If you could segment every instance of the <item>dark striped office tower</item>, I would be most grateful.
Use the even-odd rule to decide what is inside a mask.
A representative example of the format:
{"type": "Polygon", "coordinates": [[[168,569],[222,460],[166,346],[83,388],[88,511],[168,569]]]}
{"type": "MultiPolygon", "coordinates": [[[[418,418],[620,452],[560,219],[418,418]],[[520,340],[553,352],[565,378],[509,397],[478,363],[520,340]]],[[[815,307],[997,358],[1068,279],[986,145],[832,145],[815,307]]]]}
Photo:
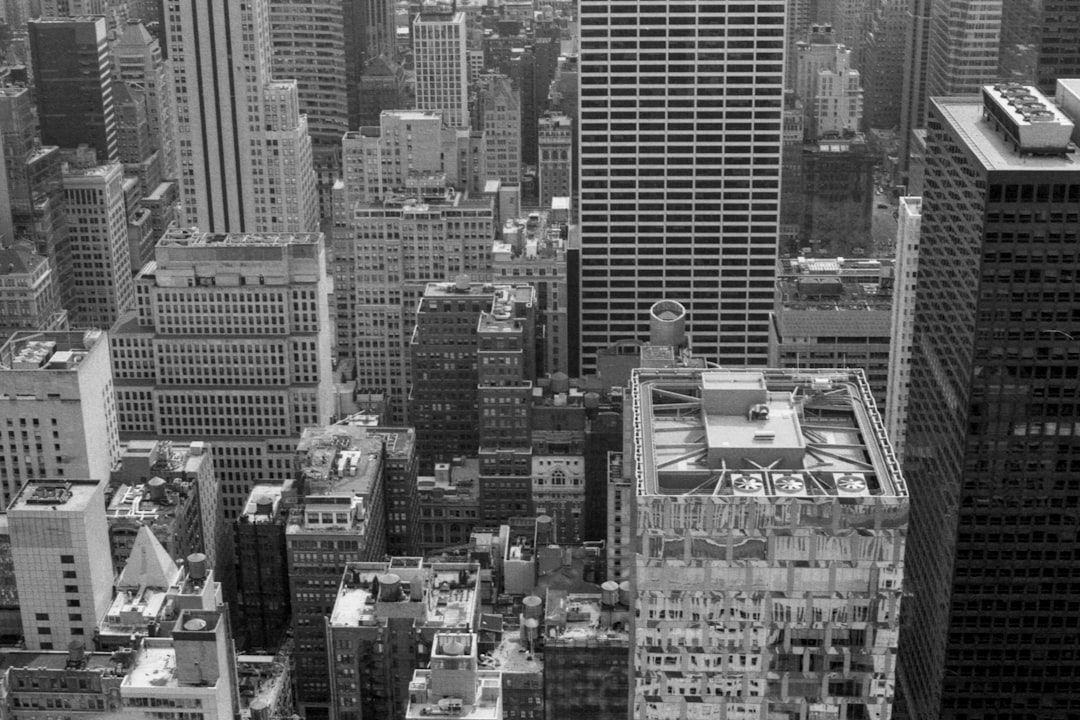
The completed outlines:
{"type": "Polygon", "coordinates": [[[930,107],[904,462],[904,473],[911,490],[913,520],[908,538],[907,565],[911,596],[906,602],[901,627],[899,689],[909,718],[921,720],[1063,720],[1080,716],[1080,697],[1073,679],[1080,674],[1080,619],[1077,526],[1080,515],[1080,424],[1076,423],[1080,401],[1080,252],[1080,163],[1070,139],[1080,101],[1080,80],[1058,85],[1063,112],[1031,86],[983,86],[981,96],[930,99],[930,107]]]}

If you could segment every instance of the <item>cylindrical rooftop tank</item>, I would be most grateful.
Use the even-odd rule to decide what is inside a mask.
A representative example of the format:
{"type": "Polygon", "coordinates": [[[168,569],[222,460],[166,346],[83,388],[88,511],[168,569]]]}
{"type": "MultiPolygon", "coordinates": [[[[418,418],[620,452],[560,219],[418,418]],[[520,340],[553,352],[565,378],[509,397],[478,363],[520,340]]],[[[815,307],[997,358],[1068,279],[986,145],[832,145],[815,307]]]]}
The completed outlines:
{"type": "Polygon", "coordinates": [[[650,309],[650,344],[656,346],[669,346],[677,349],[686,346],[686,310],[679,302],[668,300],[662,300],[655,303],[650,309]]]}

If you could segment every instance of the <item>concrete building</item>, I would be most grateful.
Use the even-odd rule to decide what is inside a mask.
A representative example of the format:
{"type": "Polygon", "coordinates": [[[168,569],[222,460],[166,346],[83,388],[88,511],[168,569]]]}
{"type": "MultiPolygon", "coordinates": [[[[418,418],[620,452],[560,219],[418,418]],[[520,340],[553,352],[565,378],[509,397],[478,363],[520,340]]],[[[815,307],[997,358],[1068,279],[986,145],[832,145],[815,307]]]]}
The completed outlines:
{"type": "Polygon", "coordinates": [[[333,702],[340,713],[355,713],[359,716],[389,717],[400,716],[409,704],[415,667],[421,666],[442,632],[471,632],[478,628],[480,619],[479,566],[473,563],[426,563],[418,557],[403,557],[380,562],[350,563],[345,567],[332,611],[326,622],[328,646],[341,655],[331,674],[333,702]]]}
{"type": "Polygon", "coordinates": [[[365,428],[343,425],[307,429],[296,449],[297,482],[300,501],[289,513],[286,539],[293,638],[295,643],[297,700],[300,711],[310,720],[327,716],[333,706],[325,617],[331,612],[341,574],[347,563],[379,561],[386,555],[386,514],[384,444],[382,438],[369,436],[365,428]]]}
{"type": "Polygon", "coordinates": [[[358,112],[355,122],[350,121],[350,127],[358,127],[379,126],[381,114],[385,111],[392,111],[409,107],[412,103],[407,87],[405,70],[402,66],[386,57],[380,56],[367,61],[364,65],[359,81],[358,96],[363,98],[363,103],[359,103],[358,112]]]}
{"type": "Polygon", "coordinates": [[[211,0],[167,0],[165,10],[165,28],[168,39],[168,56],[173,66],[180,159],[180,181],[185,222],[210,232],[311,232],[318,228],[316,185],[306,118],[300,114],[296,81],[273,82],[270,65],[272,52],[269,0],[225,4],[211,0]]]}
{"type": "Polygon", "coordinates": [[[905,67],[906,31],[911,4],[908,0],[882,0],[869,5],[874,9],[863,55],[864,60],[860,68],[864,89],[864,115],[866,128],[898,128],[904,108],[902,104],[904,73],[897,69],[905,67]]]}
{"type": "Polygon", "coordinates": [[[103,497],[104,480],[29,480],[12,500],[7,511],[16,584],[19,595],[24,642],[31,651],[67,648],[72,641],[89,642],[112,600],[112,565],[107,552],[108,536],[103,497]]]}
{"type": "Polygon", "coordinates": [[[471,720],[502,720],[505,716],[502,707],[501,676],[497,671],[480,669],[477,656],[476,635],[469,633],[444,632],[436,636],[431,648],[430,669],[414,671],[409,687],[409,702],[404,718],[412,720],[444,713],[471,720]]]}
{"type": "Polygon", "coordinates": [[[1080,54],[1076,49],[1080,19],[1080,8],[1065,0],[1053,0],[1046,2],[1025,1],[1019,2],[1005,2],[1002,7],[1001,44],[999,55],[999,77],[1006,80],[1031,81],[1047,95],[1054,93],[1057,78],[1080,78],[1080,54]]]}
{"type": "Polygon", "coordinates": [[[451,546],[457,546],[468,542],[472,528],[480,524],[479,460],[475,458],[459,458],[452,462],[435,463],[433,475],[419,476],[417,481],[420,509],[420,551],[425,556],[451,546]]]}
{"type": "Polygon", "coordinates": [[[841,368],[858,368],[864,372],[875,402],[879,408],[886,407],[890,350],[894,272],[891,264],[875,260],[852,260],[841,258],[800,258],[793,260],[781,260],[778,269],[778,304],[770,332],[770,367],[811,371],[841,368]]]}
{"type": "Polygon", "coordinates": [[[829,26],[814,26],[808,35],[808,39],[797,44],[796,48],[798,73],[795,91],[803,104],[806,120],[806,140],[813,141],[827,134],[858,131],[861,127],[863,112],[863,92],[860,73],[855,68],[852,50],[839,42],[829,26]]]}
{"type": "Polygon", "coordinates": [[[71,263],[72,297],[67,309],[71,323],[81,326],[108,329],[124,313],[133,308],[135,303],[124,189],[123,165],[114,164],[80,168],[66,167],[63,173],[63,183],[66,212],[71,220],[67,224],[67,245],[71,263]]]}
{"type": "Polygon", "coordinates": [[[537,376],[568,371],[569,337],[569,282],[567,266],[567,250],[572,245],[574,229],[555,211],[540,212],[508,221],[502,228],[502,237],[492,245],[492,277],[499,283],[527,282],[534,288],[537,298],[537,327],[536,370],[537,376]]]}
{"type": "Polygon", "coordinates": [[[926,186],[922,202],[904,467],[914,499],[909,559],[910,576],[919,590],[905,610],[904,640],[900,650],[900,690],[910,717],[930,716],[950,720],[981,715],[1012,719],[1033,713],[1048,720],[1066,719],[1080,711],[1080,701],[1061,677],[1071,677],[1078,662],[1072,649],[1071,585],[1057,579],[1074,560],[1074,525],[1067,509],[1078,504],[1072,418],[1067,415],[1076,395],[1080,304],[1073,289],[1080,269],[1075,251],[1080,197],[1080,166],[1072,150],[1080,93],[1077,80],[1059,81],[1056,106],[1033,86],[985,85],[979,97],[933,98],[927,127],[926,186]],[[1016,657],[1039,657],[1038,662],[1015,662],[1016,657]]]}
{"type": "Polygon", "coordinates": [[[49,702],[66,702],[73,716],[95,720],[110,716],[125,717],[119,689],[125,677],[124,667],[112,653],[91,653],[84,646],[66,651],[29,651],[5,652],[0,660],[0,688],[6,707],[5,717],[11,720],[28,720],[39,717],[49,702]]]}
{"type": "Polygon", "coordinates": [[[416,85],[416,106],[418,110],[438,113],[448,128],[469,128],[467,33],[466,13],[434,5],[422,7],[412,23],[412,38],[416,85]]]}
{"type": "Polygon", "coordinates": [[[488,198],[470,199],[445,187],[442,177],[434,177],[429,191],[417,187],[374,204],[356,204],[352,211],[351,232],[335,238],[334,268],[337,309],[337,338],[339,355],[356,358],[358,392],[386,394],[389,421],[397,423],[408,420],[408,397],[412,376],[408,356],[417,306],[429,281],[450,280],[463,273],[478,281],[491,278],[491,239],[494,233],[493,204],[488,198]]]}
{"type": "MultiPolygon", "coordinates": [[[[548,589],[543,607],[542,638],[536,641],[542,648],[544,663],[545,712],[547,717],[588,717],[600,720],[619,720],[628,717],[632,675],[630,671],[631,651],[630,632],[631,622],[630,591],[621,591],[615,582],[607,582],[601,594],[572,593],[559,589],[548,589]]],[[[529,619],[530,606],[526,604],[522,632],[527,639],[534,632],[529,619]]]]}
{"type": "Polygon", "coordinates": [[[123,444],[119,464],[111,474],[112,491],[107,506],[111,548],[115,572],[121,571],[139,529],[148,526],[172,557],[183,558],[195,553],[204,554],[212,568],[218,568],[226,602],[235,603],[236,584],[234,574],[230,571],[235,561],[232,535],[225,523],[222,500],[211,446],[204,441],[132,440],[123,444]]]}
{"type": "Polygon", "coordinates": [[[933,97],[977,93],[981,85],[994,82],[998,75],[999,53],[1001,41],[1003,0],[932,0],[930,6],[926,69],[926,100],[933,97]]]}
{"type": "Polygon", "coordinates": [[[596,353],[620,340],[647,337],[647,309],[663,297],[683,298],[691,315],[688,337],[695,352],[726,365],[766,364],[768,315],[772,307],[779,212],[785,4],[775,0],[697,7],[636,1],[628,5],[582,4],[580,133],[581,317],[578,345],[581,361],[570,360],[570,374],[594,370],[596,353]],[[638,32],[654,36],[649,42],[677,44],[684,58],[673,62],[661,51],[637,45],[638,32]],[[638,90],[624,97],[624,83],[636,82],[638,90]],[[725,182],[720,190],[714,181],[722,174],[725,182]]]}
{"type": "Polygon", "coordinates": [[[549,208],[555,197],[574,197],[576,188],[573,183],[574,167],[572,119],[568,116],[548,111],[539,118],[538,131],[539,204],[541,208],[549,208]]]}
{"type": "Polygon", "coordinates": [[[162,176],[167,179],[177,179],[179,175],[176,116],[172,85],[172,65],[164,60],[160,44],[147,30],[142,22],[134,20],[125,24],[121,35],[111,46],[115,79],[127,86],[128,91],[145,103],[151,149],[159,153],[162,176]]]}
{"type": "Polygon", "coordinates": [[[0,347],[0,416],[4,432],[0,437],[0,493],[5,508],[26,481],[42,478],[86,478],[106,480],[120,458],[117,409],[114,397],[108,342],[103,333],[95,331],[80,332],[16,333],[0,347]]]}
{"type": "Polygon", "coordinates": [[[863,376],[857,371],[815,372],[642,367],[634,371],[630,388],[633,422],[627,424],[627,450],[621,462],[622,477],[635,487],[635,578],[628,607],[634,607],[632,699],[635,717],[660,718],[694,715],[732,718],[889,717],[892,711],[901,602],[904,592],[904,548],[908,517],[908,493],[863,376]]]}
{"type": "Polygon", "coordinates": [[[67,314],[60,306],[59,282],[47,258],[34,253],[28,244],[20,244],[6,248],[0,248],[0,339],[8,337],[18,331],[42,330],[47,331],[64,330],[67,326],[67,314]]]}
{"type": "Polygon", "coordinates": [[[289,508],[295,501],[293,483],[284,485],[255,484],[244,509],[235,522],[237,572],[239,577],[241,626],[237,631],[246,648],[256,648],[275,652],[280,645],[290,620],[290,600],[286,534],[289,508]]]}
{"type": "Polygon", "coordinates": [[[97,164],[115,163],[118,159],[117,123],[112,92],[113,74],[107,36],[105,18],[88,16],[66,17],[46,17],[33,19],[27,24],[32,58],[32,68],[42,143],[72,149],[85,144],[97,152],[97,164]]]}
{"type": "Polygon", "coordinates": [[[136,279],[138,307],[116,323],[111,337],[122,433],[129,439],[202,437],[213,443],[215,471],[220,481],[226,519],[237,517],[255,482],[282,481],[291,476],[295,444],[304,428],[328,421],[332,413],[331,334],[328,304],[329,282],[322,234],[214,234],[174,228],[157,245],[155,262],[146,265],[136,279]],[[260,419],[252,424],[237,423],[241,415],[260,419]]]}
{"type": "Polygon", "coordinates": [[[495,73],[480,75],[477,86],[472,127],[484,132],[485,164],[487,178],[499,180],[506,183],[521,183],[522,152],[521,124],[522,120],[520,92],[514,87],[509,77],[495,73]]]}
{"type": "Polygon", "coordinates": [[[804,145],[802,152],[803,175],[802,198],[803,211],[800,230],[800,249],[808,246],[815,255],[832,255],[849,257],[861,254],[873,254],[872,223],[874,199],[874,167],[877,161],[861,133],[824,137],[812,144],[804,145]]]}
{"type": "Polygon", "coordinates": [[[922,214],[922,200],[918,197],[900,197],[892,303],[890,350],[885,410],[885,424],[899,463],[904,463],[907,425],[906,421],[914,336],[913,330],[918,272],[918,252],[922,214]]]}

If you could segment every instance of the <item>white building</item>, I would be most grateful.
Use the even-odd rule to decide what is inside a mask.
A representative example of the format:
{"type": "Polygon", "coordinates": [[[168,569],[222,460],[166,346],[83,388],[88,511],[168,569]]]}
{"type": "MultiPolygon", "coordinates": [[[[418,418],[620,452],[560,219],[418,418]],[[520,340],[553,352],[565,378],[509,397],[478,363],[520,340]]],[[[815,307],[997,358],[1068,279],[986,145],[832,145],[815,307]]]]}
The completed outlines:
{"type": "Polygon", "coordinates": [[[307,232],[318,228],[317,200],[306,121],[299,113],[294,86],[272,82],[270,69],[271,45],[268,0],[223,3],[215,0],[168,0],[165,6],[165,24],[174,75],[183,212],[187,223],[211,232],[307,232]]]}
{"type": "Polygon", "coordinates": [[[689,340],[694,352],[727,365],[765,364],[767,354],[769,313],[773,305],[779,214],[785,36],[785,3],[781,0],[683,5],[636,0],[622,4],[583,3],[581,8],[580,95],[580,175],[581,281],[580,366],[586,371],[594,367],[596,352],[620,340],[648,338],[648,309],[662,298],[680,298],[690,313],[689,340]]]}
{"type": "Polygon", "coordinates": [[[121,431],[127,439],[202,438],[213,442],[215,471],[221,484],[226,519],[235,519],[255,482],[282,481],[292,476],[294,448],[303,428],[328,422],[332,413],[333,389],[330,364],[331,334],[328,301],[330,286],[322,233],[218,235],[174,228],[157,244],[155,261],[144,268],[137,279],[139,306],[116,324],[112,340],[121,431]]]}
{"type": "Polygon", "coordinates": [[[96,331],[74,332],[24,332],[14,334],[0,349],[0,500],[5,508],[25,482],[35,478],[88,478],[105,481],[120,458],[117,411],[114,395],[109,346],[104,334],[96,331]]]}
{"type": "Polygon", "coordinates": [[[913,330],[917,280],[922,198],[917,197],[905,197],[900,199],[899,209],[891,325],[891,333],[885,425],[899,461],[903,463],[906,435],[906,421],[910,375],[910,365],[914,339],[913,330]]]}
{"type": "Polygon", "coordinates": [[[115,77],[145,98],[147,117],[153,149],[160,151],[163,177],[171,179],[178,177],[175,102],[173,95],[172,64],[163,59],[159,42],[151,36],[141,22],[134,21],[126,24],[120,37],[111,47],[113,55],[115,77]]]}
{"type": "Polygon", "coordinates": [[[447,126],[454,128],[469,128],[468,84],[470,72],[466,41],[467,26],[465,13],[423,8],[413,22],[413,47],[416,82],[416,106],[418,110],[438,112],[447,126]]]}
{"type": "Polygon", "coordinates": [[[29,650],[66,649],[73,640],[80,640],[88,647],[99,621],[106,613],[112,602],[113,569],[108,549],[108,533],[103,495],[104,480],[32,480],[26,483],[8,508],[12,560],[19,598],[24,641],[29,650]]]}
{"type": "Polygon", "coordinates": [[[484,133],[485,161],[487,176],[505,183],[519,183],[521,179],[521,149],[522,137],[520,93],[506,76],[492,73],[481,76],[477,96],[477,125],[484,133]]]}

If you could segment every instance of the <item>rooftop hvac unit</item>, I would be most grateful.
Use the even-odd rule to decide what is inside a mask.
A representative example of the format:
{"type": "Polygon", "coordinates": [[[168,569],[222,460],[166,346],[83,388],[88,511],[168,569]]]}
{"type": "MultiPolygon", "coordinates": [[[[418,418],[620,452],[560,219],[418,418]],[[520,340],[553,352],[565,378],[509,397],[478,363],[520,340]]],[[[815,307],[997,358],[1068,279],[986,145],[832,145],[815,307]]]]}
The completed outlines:
{"type": "Polygon", "coordinates": [[[732,486],[736,495],[751,496],[764,496],[764,480],[760,474],[741,473],[732,475],[732,486]]]}
{"type": "Polygon", "coordinates": [[[868,487],[865,475],[861,473],[847,473],[835,475],[835,486],[837,491],[840,495],[857,496],[863,496],[867,495],[868,487]]]}
{"type": "Polygon", "coordinates": [[[777,494],[788,495],[805,494],[806,490],[806,485],[803,477],[799,474],[790,473],[788,474],[776,474],[772,476],[773,481],[773,485],[777,494]]]}

